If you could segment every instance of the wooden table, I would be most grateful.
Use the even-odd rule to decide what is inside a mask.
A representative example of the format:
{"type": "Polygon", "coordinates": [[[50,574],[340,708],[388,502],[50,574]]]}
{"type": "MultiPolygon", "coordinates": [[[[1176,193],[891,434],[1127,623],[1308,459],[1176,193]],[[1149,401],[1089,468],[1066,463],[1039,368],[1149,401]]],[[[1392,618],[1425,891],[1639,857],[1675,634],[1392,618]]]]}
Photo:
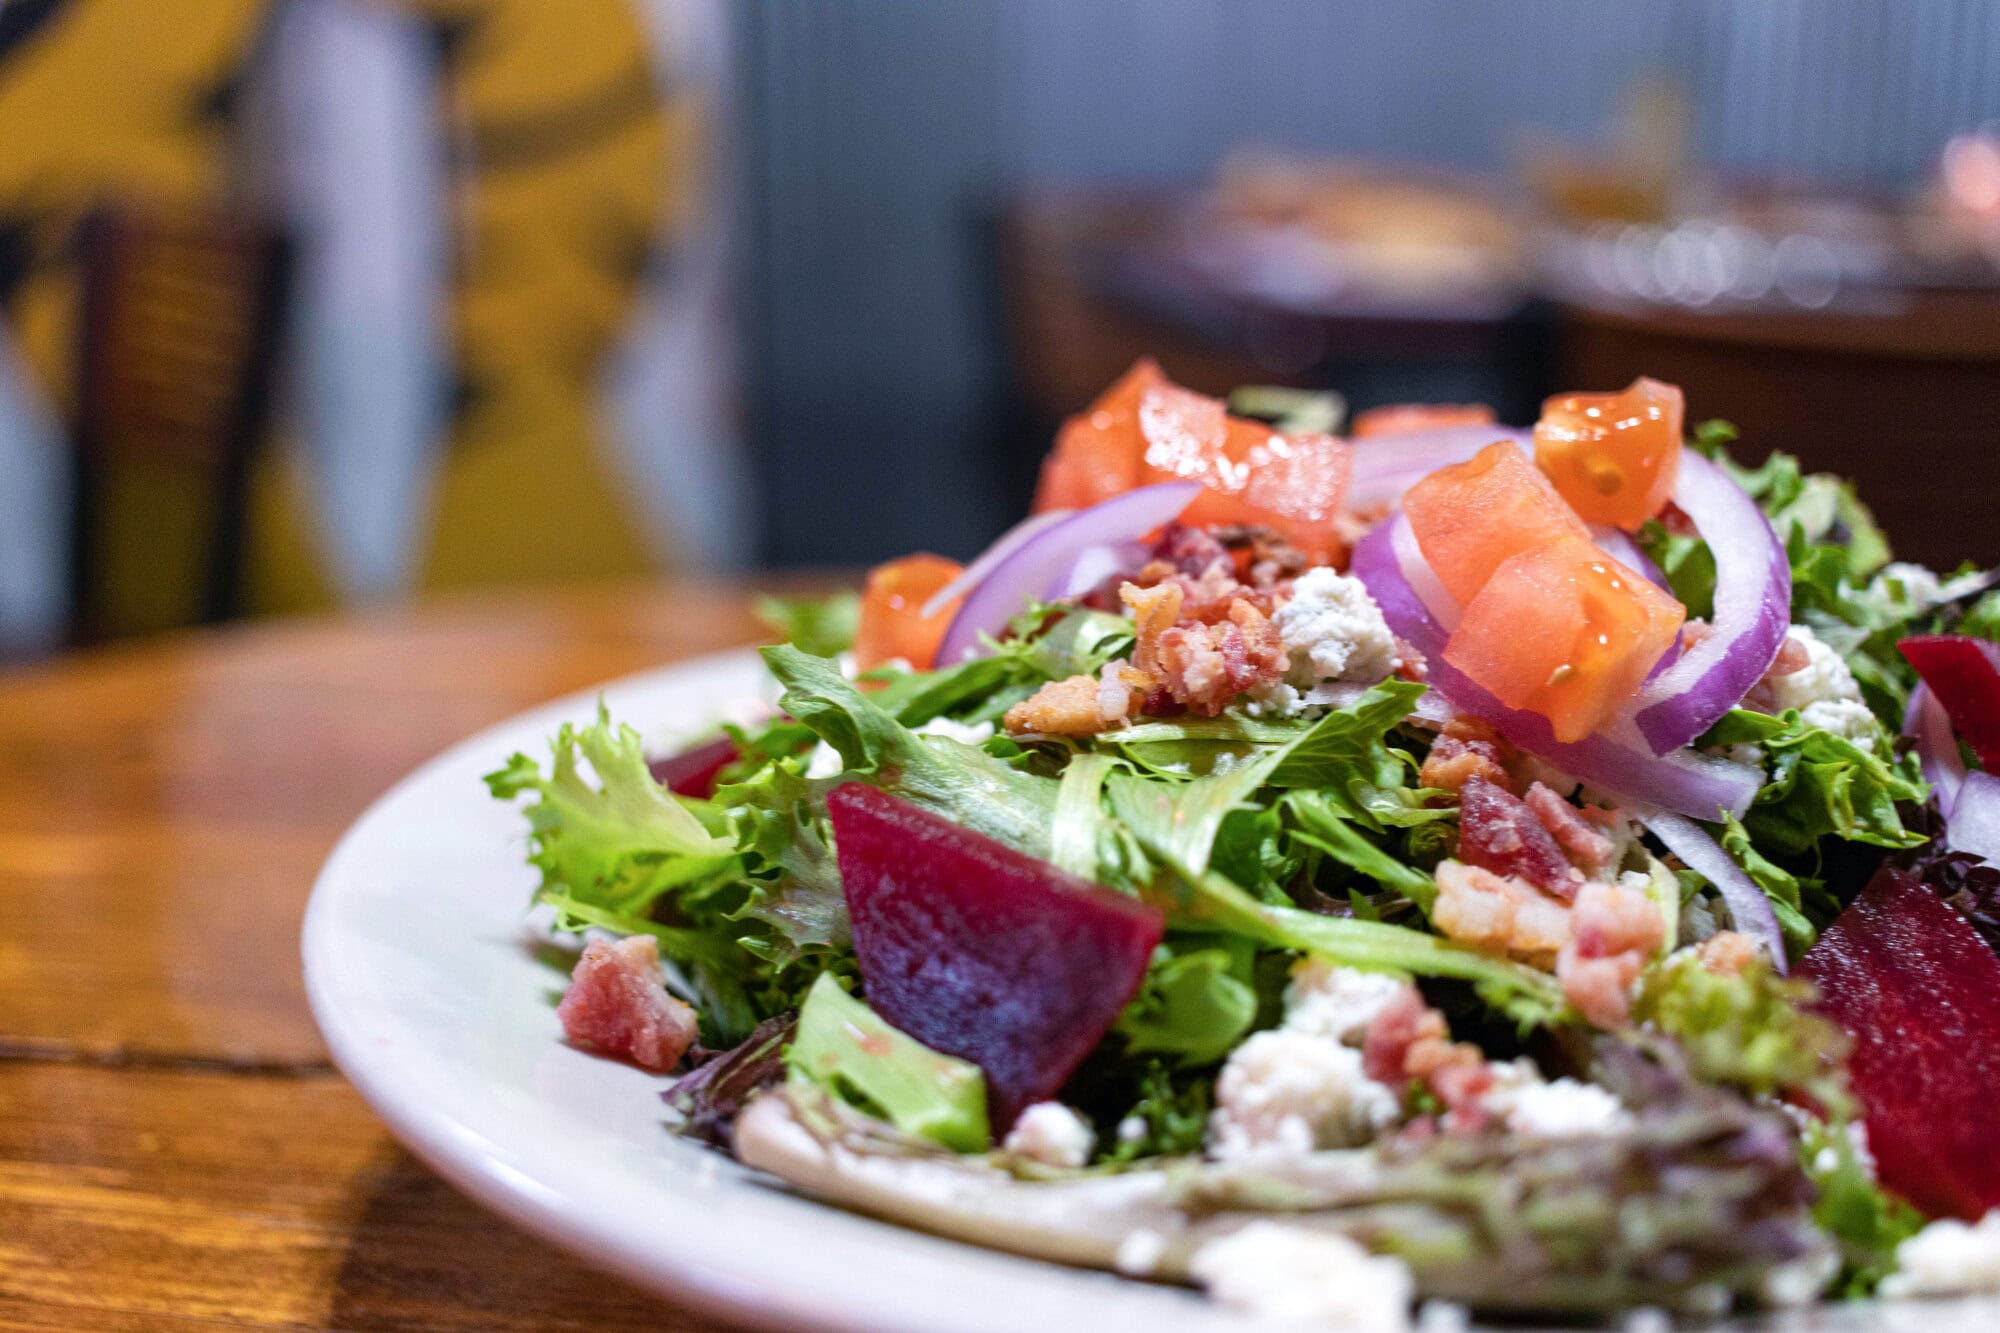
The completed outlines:
{"type": "Polygon", "coordinates": [[[534,703],[627,672],[757,638],[743,588],[684,584],[512,594],[424,609],[168,637],[0,676],[0,1328],[60,1330],[218,1327],[711,1329],[713,1325],[646,1296],[515,1230],[458,1195],[398,1147],[332,1066],[307,1010],[299,968],[299,920],[317,868],[339,834],[389,783],[455,739],[534,703]]]}

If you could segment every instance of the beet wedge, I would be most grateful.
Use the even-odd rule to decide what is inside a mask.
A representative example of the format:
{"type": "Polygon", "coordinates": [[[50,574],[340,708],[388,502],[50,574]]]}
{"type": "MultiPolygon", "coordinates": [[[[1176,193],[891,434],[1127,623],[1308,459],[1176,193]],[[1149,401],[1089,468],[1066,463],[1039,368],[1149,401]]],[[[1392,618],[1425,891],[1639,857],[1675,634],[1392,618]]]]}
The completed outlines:
{"type": "Polygon", "coordinates": [[[1885,866],[1805,956],[1800,968],[1819,986],[1821,1006],[1854,1038],[1850,1066],[1854,1088],[1865,1109],[1868,1139],[1882,1183],[1930,1214],[1976,1219],[2000,1203],[2000,1148],[1996,1148],[1995,1108],[2000,1106],[2000,959],[1954,910],[1910,871],[1885,866]]]}
{"type": "Polygon", "coordinates": [[[866,1002],[885,1020],[930,1048],[977,1064],[987,1078],[990,1116],[994,1133],[1002,1135],[1026,1106],[1054,1096],[1136,994],[1165,923],[1158,910],[1074,876],[876,788],[848,782],[827,798],[866,1002]]]}
{"type": "Polygon", "coordinates": [[[1898,648],[1944,707],[1959,735],[1972,747],[1985,769],[2000,773],[2000,645],[1961,635],[1910,636],[1899,641],[1898,648]]]}
{"type": "Polygon", "coordinates": [[[726,735],[667,756],[649,761],[648,767],[653,779],[678,795],[701,799],[712,799],[720,772],[739,757],[739,750],[734,740],[726,735]]]}

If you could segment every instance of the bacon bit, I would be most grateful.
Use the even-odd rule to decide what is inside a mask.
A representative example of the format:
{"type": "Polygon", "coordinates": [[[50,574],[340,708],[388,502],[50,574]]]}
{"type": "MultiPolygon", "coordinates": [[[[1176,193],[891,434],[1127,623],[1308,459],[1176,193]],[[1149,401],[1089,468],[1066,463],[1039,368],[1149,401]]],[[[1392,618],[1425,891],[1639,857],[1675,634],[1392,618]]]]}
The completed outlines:
{"type": "Polygon", "coordinates": [[[1398,636],[1394,640],[1397,663],[1396,675],[1403,680],[1424,684],[1428,678],[1427,658],[1413,645],[1398,636]]]}
{"type": "Polygon", "coordinates": [[[1033,696],[1011,707],[1003,717],[1003,725],[1010,735],[1034,734],[1076,737],[1095,735],[1128,722],[1157,683],[1153,677],[1122,663],[1113,662],[1097,677],[1081,674],[1042,685],[1033,696]]]}
{"type": "Polygon", "coordinates": [[[1566,854],[1573,865],[1587,875],[1595,875],[1612,864],[1618,850],[1612,839],[1592,826],[1578,809],[1539,780],[1530,785],[1524,799],[1525,805],[1566,854]]]}
{"type": "Polygon", "coordinates": [[[1398,1089],[1413,1081],[1423,1084],[1449,1111],[1448,1127],[1455,1130],[1477,1129],[1481,1101],[1494,1082],[1492,1072],[1477,1045],[1452,1042],[1443,1015],[1426,1005],[1414,986],[1405,986],[1371,1023],[1364,1040],[1364,1070],[1371,1078],[1398,1089]]]}
{"type": "MultiPolygon", "coordinates": [[[[1461,788],[1461,831],[1457,854],[1460,860],[1503,877],[1516,876],[1566,901],[1574,897],[1583,875],[1571,864],[1540,812],[1483,776],[1474,773],[1461,788]]],[[[1538,784],[1529,792],[1540,791],[1568,810],[1568,805],[1538,784]]]]}
{"type": "Polygon", "coordinates": [[[1150,675],[1159,675],[1160,658],[1159,639],[1179,621],[1184,598],[1184,591],[1177,582],[1167,582],[1146,588],[1130,583],[1120,586],[1120,598],[1131,611],[1135,624],[1136,641],[1132,659],[1133,667],[1150,675]]]}
{"type": "Polygon", "coordinates": [[[1733,977],[1741,974],[1760,954],[1760,947],[1752,937],[1737,931],[1726,930],[1718,932],[1696,946],[1696,956],[1704,968],[1718,976],[1733,977]]]}
{"type": "Polygon", "coordinates": [[[1791,675],[1806,668],[1811,662],[1810,652],[1801,640],[1788,634],[1783,640],[1772,665],[1765,675],[1765,680],[1791,675]]]}
{"type": "Polygon", "coordinates": [[[1571,943],[1572,925],[1569,907],[1523,880],[1497,874],[1478,866],[1447,860],[1438,866],[1435,876],[1438,892],[1432,910],[1432,922],[1443,935],[1474,947],[1505,954],[1539,967],[1552,967],[1560,951],[1571,943]]]}
{"type": "Polygon", "coordinates": [[[1658,515],[1658,519],[1667,533],[1674,536],[1699,536],[1699,531],[1689,516],[1676,505],[1670,502],[1658,515]]]}
{"type": "Polygon", "coordinates": [[[1282,535],[1269,527],[1253,524],[1218,525],[1210,531],[1214,540],[1234,558],[1239,578],[1258,588],[1270,588],[1303,572],[1311,562],[1282,535]]]}
{"type": "Polygon", "coordinates": [[[1420,770],[1419,779],[1423,786],[1459,793],[1470,778],[1478,776],[1512,793],[1514,787],[1505,765],[1513,750],[1485,721],[1460,715],[1444,727],[1420,770]]]}
{"type": "Polygon", "coordinates": [[[1683,651],[1691,651],[1714,632],[1708,622],[1699,618],[1690,618],[1684,622],[1681,633],[1681,644],[1683,651]]]}
{"type": "Polygon", "coordinates": [[[1555,971],[1571,1004],[1592,1024],[1601,1028],[1619,1027],[1629,1019],[1632,987],[1646,961],[1664,939],[1665,921],[1657,905],[1644,893],[1615,882],[1592,881],[1579,893],[1572,910],[1572,938],[1557,957],[1555,971]]]}
{"type": "Polygon", "coordinates": [[[1278,630],[1264,613],[1241,597],[1232,600],[1225,623],[1210,625],[1184,621],[1160,634],[1155,650],[1157,671],[1170,695],[1197,715],[1212,716],[1220,713],[1234,697],[1247,690],[1282,679],[1289,665],[1289,656],[1278,630]]]}
{"type": "Polygon", "coordinates": [[[664,989],[660,977],[657,941],[650,936],[634,935],[615,942],[595,939],[586,945],[557,1011],[566,1037],[572,1044],[591,1047],[610,1055],[625,1057],[644,1068],[659,1072],[676,1066],[697,1037],[696,1011],[664,989]]]}

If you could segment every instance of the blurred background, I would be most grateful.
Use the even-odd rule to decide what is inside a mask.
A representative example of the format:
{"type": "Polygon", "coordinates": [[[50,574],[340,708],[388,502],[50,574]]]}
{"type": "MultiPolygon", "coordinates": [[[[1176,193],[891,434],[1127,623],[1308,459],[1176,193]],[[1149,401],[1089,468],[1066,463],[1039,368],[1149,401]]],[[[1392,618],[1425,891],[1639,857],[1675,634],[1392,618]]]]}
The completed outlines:
{"type": "Polygon", "coordinates": [[[864,563],[919,546],[963,558],[1021,513],[1053,428],[1142,353],[1199,389],[1263,381],[1337,388],[1355,410],[1398,400],[1485,402],[1521,422],[1556,388],[1614,388],[1643,373],[1683,384],[1692,416],[1734,419],[1752,453],[1779,446],[1858,477],[1908,559],[2000,561],[2000,9],[1986,0],[1510,0],[1093,0],[560,0],[0,0],[0,660],[196,623],[380,603],[494,584],[864,563]]]}

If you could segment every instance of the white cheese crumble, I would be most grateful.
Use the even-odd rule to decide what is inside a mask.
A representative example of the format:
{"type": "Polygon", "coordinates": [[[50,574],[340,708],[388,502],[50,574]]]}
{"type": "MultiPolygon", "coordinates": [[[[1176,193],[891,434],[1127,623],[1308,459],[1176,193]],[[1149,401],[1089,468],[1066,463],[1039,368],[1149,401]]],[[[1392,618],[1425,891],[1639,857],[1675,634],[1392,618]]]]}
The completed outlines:
{"type": "Polygon", "coordinates": [[[1393,1257],[1375,1256],[1342,1235],[1260,1220],[1202,1246],[1190,1260],[1190,1273],[1219,1305],[1271,1322],[1336,1328],[1357,1333],[1404,1333],[1411,1328],[1409,1309],[1415,1286],[1407,1264],[1393,1257]]]}
{"type": "Polygon", "coordinates": [[[1121,1239],[1114,1256],[1113,1265],[1120,1273],[1134,1277],[1147,1277],[1154,1273],[1167,1248],[1167,1238],[1154,1231],[1139,1229],[1129,1233],[1121,1239]]]}
{"type": "Polygon", "coordinates": [[[995,734],[995,727],[992,722],[962,723],[943,717],[936,717],[914,728],[914,733],[919,735],[944,737],[969,746],[978,746],[995,734]]]}
{"type": "Polygon", "coordinates": [[[1878,729],[1877,719],[1867,705],[1858,699],[1829,699],[1812,703],[1801,709],[1801,718],[1807,725],[1819,727],[1831,733],[1865,745],[1871,743],[1878,729]]]}
{"type": "Polygon", "coordinates": [[[838,751],[825,741],[820,741],[810,753],[804,776],[809,779],[821,779],[836,776],[844,770],[844,761],[838,751]]]}
{"type": "Polygon", "coordinates": [[[1274,614],[1273,621],[1290,655],[1289,683],[1301,689],[1326,681],[1349,681],[1372,685],[1388,677],[1398,666],[1394,637],[1376,604],[1360,581],[1324,566],[1305,571],[1294,584],[1292,597],[1274,614]]]}
{"type": "Polygon", "coordinates": [[[1883,1279],[1878,1291],[1885,1298],[1955,1295],[2000,1291],[2000,1209],[1994,1209],[1974,1225],[1955,1219],[1938,1219],[1897,1246],[1898,1271],[1883,1279]]]}
{"type": "Polygon", "coordinates": [[[1293,966],[1285,996],[1286,1017],[1283,1025],[1286,1030],[1307,1033],[1350,1045],[1361,1045],[1372,1022],[1402,993],[1405,983],[1391,976],[1340,966],[1308,956],[1293,966]]]}
{"type": "Polygon", "coordinates": [[[1032,1104],[1023,1110],[1006,1136],[1003,1145],[1006,1151],[1051,1167],[1075,1169],[1086,1165],[1095,1146],[1095,1135],[1091,1126],[1074,1110],[1058,1102],[1049,1101],[1032,1104]]]}
{"type": "Polygon", "coordinates": [[[1374,1139],[1397,1119],[1401,1107],[1393,1090],[1366,1076],[1360,1051],[1314,1034],[1280,1029],[1255,1033],[1231,1053],[1216,1083],[1216,1106],[1208,1126],[1210,1152],[1220,1160],[1267,1153],[1302,1154],[1319,1149],[1358,1146],[1374,1139]]]}
{"type": "Polygon", "coordinates": [[[1485,1110],[1503,1121],[1508,1131],[1527,1139],[1551,1140],[1613,1134],[1629,1126],[1631,1116],[1612,1094],[1600,1087],[1565,1077],[1545,1082],[1531,1061],[1523,1059],[1493,1066],[1496,1082],[1484,1099],[1485,1110]]]}
{"type": "Polygon", "coordinates": [[[1838,1252],[1830,1248],[1810,1253],[1767,1270],[1758,1281],[1759,1296],[1766,1305],[1782,1309],[1805,1306],[1816,1300],[1839,1271],[1841,1262],[1838,1252]]]}
{"type": "Polygon", "coordinates": [[[1814,704],[1836,701],[1861,702],[1862,696],[1853,675],[1840,655],[1805,625],[1793,624],[1787,632],[1788,638],[1805,650],[1807,661],[1799,670],[1782,675],[1768,675],[1752,688],[1745,700],[1746,706],[1769,713],[1779,713],[1791,708],[1803,712],[1814,704]]]}

